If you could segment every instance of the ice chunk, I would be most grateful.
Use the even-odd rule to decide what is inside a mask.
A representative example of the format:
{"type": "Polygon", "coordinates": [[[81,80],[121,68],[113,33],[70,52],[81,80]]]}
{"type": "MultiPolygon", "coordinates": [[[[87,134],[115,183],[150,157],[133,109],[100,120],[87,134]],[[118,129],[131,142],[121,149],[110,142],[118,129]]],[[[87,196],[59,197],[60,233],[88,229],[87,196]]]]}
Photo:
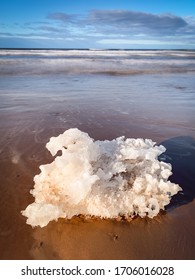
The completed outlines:
{"type": "Polygon", "coordinates": [[[166,150],[163,146],[157,146],[151,139],[125,139],[125,137],[120,137],[111,141],[95,141],[86,133],[82,132],[76,128],[72,128],[57,137],[52,137],[46,146],[53,156],[60,150],[62,154],[56,157],[52,163],[40,166],[41,173],[34,178],[35,183],[34,188],[31,192],[35,198],[35,202],[29,205],[22,213],[27,218],[27,223],[33,226],[46,226],[52,220],[56,220],[61,217],[64,218],[70,218],[78,214],[98,216],[104,218],[115,218],[122,215],[132,217],[136,215],[143,217],[147,216],[152,218],[158,214],[170,201],[172,196],[182,189],[176,184],[169,182],[168,178],[171,174],[171,165],[158,160],[158,156],[166,150]]]}

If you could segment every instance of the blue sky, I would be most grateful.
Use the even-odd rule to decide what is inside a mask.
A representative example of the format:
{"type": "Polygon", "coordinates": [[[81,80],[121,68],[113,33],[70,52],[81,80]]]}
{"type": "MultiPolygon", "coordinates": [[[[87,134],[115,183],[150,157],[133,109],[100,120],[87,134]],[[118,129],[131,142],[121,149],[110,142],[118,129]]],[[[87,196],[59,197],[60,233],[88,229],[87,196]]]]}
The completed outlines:
{"type": "Polygon", "coordinates": [[[170,48],[195,49],[195,0],[112,0],[110,1],[102,0],[19,0],[5,0],[0,2],[0,48],[10,47],[15,48],[94,48],[102,49],[107,48],[153,48],[157,49],[162,48],[170,48]]]}

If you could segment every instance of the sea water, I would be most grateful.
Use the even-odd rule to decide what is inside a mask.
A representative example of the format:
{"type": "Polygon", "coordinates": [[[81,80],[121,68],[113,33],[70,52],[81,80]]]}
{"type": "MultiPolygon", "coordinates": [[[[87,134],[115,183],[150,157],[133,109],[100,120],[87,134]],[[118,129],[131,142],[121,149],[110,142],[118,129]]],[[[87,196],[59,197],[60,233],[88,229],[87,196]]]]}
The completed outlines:
{"type": "Polygon", "coordinates": [[[14,114],[15,121],[23,115],[25,119],[38,112],[40,120],[49,121],[57,128],[62,127],[66,128],[76,127],[87,132],[96,139],[111,139],[122,135],[134,137],[152,138],[155,142],[179,135],[194,135],[194,123],[195,119],[194,102],[195,104],[194,93],[195,82],[194,78],[195,62],[195,51],[163,50],[73,50],[0,50],[0,106],[2,117],[14,114]]]}

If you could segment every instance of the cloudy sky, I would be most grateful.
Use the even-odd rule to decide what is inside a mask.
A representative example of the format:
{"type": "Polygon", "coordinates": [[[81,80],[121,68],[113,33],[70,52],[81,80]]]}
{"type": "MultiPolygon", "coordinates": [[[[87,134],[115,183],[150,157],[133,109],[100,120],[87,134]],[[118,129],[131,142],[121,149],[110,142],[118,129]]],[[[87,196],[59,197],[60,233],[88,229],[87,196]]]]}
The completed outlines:
{"type": "Polygon", "coordinates": [[[94,0],[5,0],[0,2],[0,47],[3,48],[9,47],[14,48],[95,48],[101,49],[106,48],[153,48],[157,49],[162,48],[185,48],[195,49],[195,0],[94,0]]]}

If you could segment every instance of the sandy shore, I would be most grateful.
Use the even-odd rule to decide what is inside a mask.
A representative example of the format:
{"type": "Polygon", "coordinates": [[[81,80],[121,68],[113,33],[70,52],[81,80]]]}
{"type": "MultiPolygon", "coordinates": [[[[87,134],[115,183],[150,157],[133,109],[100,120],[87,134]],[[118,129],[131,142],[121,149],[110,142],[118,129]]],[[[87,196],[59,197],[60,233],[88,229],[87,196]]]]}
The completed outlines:
{"type": "Polygon", "coordinates": [[[164,215],[160,215],[152,220],[138,218],[131,222],[121,222],[92,220],[84,221],[78,218],[67,221],[59,220],[58,223],[50,223],[49,226],[43,229],[36,229],[33,234],[35,241],[31,251],[32,257],[36,259],[125,259],[194,259],[194,253],[195,243],[192,239],[190,242],[186,232],[189,227],[189,223],[191,224],[190,229],[193,233],[195,229],[194,223],[192,218],[186,221],[186,217],[190,211],[194,211],[195,203],[193,203],[189,206],[184,206],[171,213],[164,215]]]}
{"type": "MultiPolygon", "coordinates": [[[[2,146],[0,166],[1,181],[0,210],[1,215],[0,230],[0,259],[195,259],[195,222],[194,215],[195,211],[194,190],[189,191],[189,187],[194,183],[194,176],[189,168],[194,166],[194,142],[190,143],[183,140],[183,148],[180,147],[180,154],[176,154],[174,166],[177,173],[174,179],[181,181],[185,188],[183,196],[181,194],[171,206],[166,213],[162,213],[153,219],[145,218],[146,219],[136,218],[132,222],[92,219],[85,219],[82,217],[76,217],[70,220],[59,219],[59,222],[52,222],[45,228],[33,228],[26,224],[26,219],[22,216],[20,212],[25,209],[27,205],[33,201],[33,197],[29,194],[29,190],[33,187],[33,179],[34,175],[39,173],[39,165],[51,161],[51,157],[44,147],[48,137],[53,133],[52,129],[47,129],[48,125],[42,123],[41,126],[46,128],[41,130],[37,125],[36,118],[25,126],[23,123],[18,122],[18,126],[10,129],[8,120],[6,123],[6,129],[1,128],[1,148],[2,146]],[[185,164],[185,159],[190,165],[185,169],[185,164]],[[181,162],[184,162],[183,166],[181,166],[181,162]],[[189,148],[192,153],[189,154],[189,148]]],[[[168,153],[174,152],[174,149],[170,148],[168,153]]],[[[174,145],[177,149],[180,146],[174,145]]]]}
{"type": "MultiPolygon", "coordinates": [[[[89,73],[78,73],[79,68],[85,67],[85,57],[75,62],[75,58],[54,59],[49,57],[40,60],[35,56],[29,58],[29,54],[23,54],[23,58],[2,58],[0,81],[0,231],[0,259],[195,259],[195,174],[194,170],[195,162],[195,107],[194,90],[195,86],[193,62],[190,55],[187,60],[179,56],[175,58],[177,67],[172,66],[172,57],[159,57],[155,54],[152,59],[137,56],[136,61],[129,59],[124,63],[130,63],[129,69],[162,70],[164,74],[142,74],[116,75],[89,73]],[[56,136],[68,129],[75,127],[85,132],[96,140],[110,140],[123,135],[129,138],[149,138],[158,143],[163,143],[167,149],[165,160],[171,163],[173,167],[172,181],[180,184],[184,191],[174,198],[166,213],[162,213],[153,219],[145,219],[137,218],[129,223],[97,219],[85,220],[80,216],[68,221],[61,219],[56,222],[52,222],[44,228],[33,228],[26,224],[26,219],[21,213],[34,199],[29,192],[33,187],[33,177],[39,173],[39,166],[54,161],[45,146],[51,136],[56,136]],[[75,63],[71,73],[66,71],[70,68],[66,67],[75,63]]],[[[90,65],[97,69],[104,69],[104,65],[122,69],[126,66],[119,56],[108,61],[93,55],[90,65]]]]}

